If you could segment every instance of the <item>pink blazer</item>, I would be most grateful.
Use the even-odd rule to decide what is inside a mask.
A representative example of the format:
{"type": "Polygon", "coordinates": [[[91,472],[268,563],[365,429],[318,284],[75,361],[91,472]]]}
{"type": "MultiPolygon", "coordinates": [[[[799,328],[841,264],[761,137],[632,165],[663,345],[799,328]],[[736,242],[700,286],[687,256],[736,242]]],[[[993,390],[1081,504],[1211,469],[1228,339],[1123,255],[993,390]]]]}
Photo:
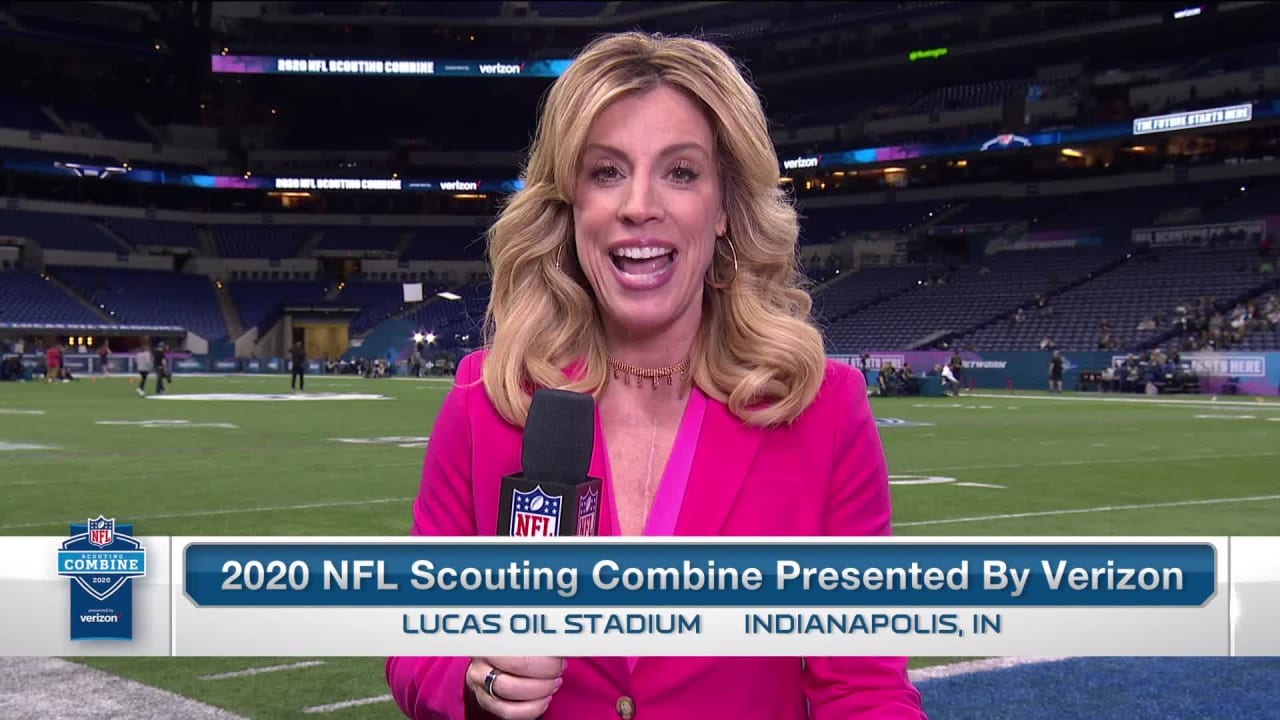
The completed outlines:
{"type": "MultiPolygon", "coordinates": [[[[722,403],[708,400],[675,536],[862,536],[891,534],[891,506],[886,464],[860,371],[829,361],[817,400],[789,427],[765,430],[744,426],[722,403]]],[[[636,717],[669,720],[743,719],[748,720],[918,720],[926,718],[917,689],[908,681],[905,658],[726,658],[704,657],[639,658],[632,669],[624,657],[570,658],[561,687],[544,715],[545,720],[617,720],[619,699],[630,698],[636,717]]],[[[436,419],[425,460],[420,493],[413,507],[412,534],[426,536],[493,536],[496,532],[501,477],[521,470],[522,433],[499,416],[480,383],[483,352],[467,356],[458,368],[457,381],[436,419]]],[[[467,720],[490,717],[473,706],[463,680],[469,658],[435,657],[391,657],[386,664],[386,678],[398,706],[413,720],[467,720]]],[[[602,511],[613,504],[598,419],[591,475],[605,480],[602,511]]],[[[615,514],[601,512],[601,534],[617,535],[615,514]]]]}

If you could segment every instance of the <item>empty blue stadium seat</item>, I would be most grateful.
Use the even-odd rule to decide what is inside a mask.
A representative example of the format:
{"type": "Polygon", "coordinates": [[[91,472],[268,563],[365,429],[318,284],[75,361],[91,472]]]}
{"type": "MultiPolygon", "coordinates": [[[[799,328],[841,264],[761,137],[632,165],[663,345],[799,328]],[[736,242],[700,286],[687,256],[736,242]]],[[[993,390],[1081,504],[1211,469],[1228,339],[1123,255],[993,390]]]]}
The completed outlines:
{"type": "Polygon", "coordinates": [[[45,248],[117,253],[123,249],[98,228],[94,221],[86,216],[4,210],[0,210],[0,234],[31,238],[45,248]]]}
{"type": "Polygon", "coordinates": [[[316,246],[317,250],[347,250],[392,251],[398,245],[405,230],[401,228],[373,226],[338,226],[324,229],[322,238],[316,246]]]}
{"type": "Polygon", "coordinates": [[[114,312],[117,319],[124,324],[181,326],[209,341],[225,340],[228,334],[212,282],[207,276],[158,271],[86,267],[52,267],[49,271],[90,301],[114,312]]]}
{"type": "Polygon", "coordinates": [[[263,332],[279,318],[283,307],[289,304],[324,304],[327,283],[320,281],[234,281],[228,286],[237,307],[243,327],[247,330],[255,326],[263,332]]]}
{"type": "Polygon", "coordinates": [[[418,227],[402,258],[406,260],[459,260],[483,258],[486,250],[486,243],[483,228],[460,226],[418,227]]]}
{"type": "Polygon", "coordinates": [[[529,4],[531,9],[541,17],[591,17],[599,15],[608,3],[604,2],[589,2],[536,0],[529,4]]]}
{"type": "Polygon", "coordinates": [[[25,98],[11,97],[5,96],[0,98],[0,127],[27,130],[58,133],[62,131],[43,110],[38,103],[25,98]]]}
{"type": "Polygon", "coordinates": [[[224,257],[269,258],[289,258],[297,255],[302,246],[317,229],[312,227],[280,225],[212,225],[211,228],[219,253],[224,257]]]}
{"type": "Polygon", "coordinates": [[[136,246],[163,246],[196,249],[200,248],[200,239],[195,226],[189,223],[146,220],[127,218],[107,218],[102,222],[136,246]]]}
{"type": "Polygon", "coordinates": [[[102,324],[108,322],[87,308],[59,286],[43,278],[37,273],[26,271],[0,272],[0,323],[43,323],[66,324],[102,324]]]}

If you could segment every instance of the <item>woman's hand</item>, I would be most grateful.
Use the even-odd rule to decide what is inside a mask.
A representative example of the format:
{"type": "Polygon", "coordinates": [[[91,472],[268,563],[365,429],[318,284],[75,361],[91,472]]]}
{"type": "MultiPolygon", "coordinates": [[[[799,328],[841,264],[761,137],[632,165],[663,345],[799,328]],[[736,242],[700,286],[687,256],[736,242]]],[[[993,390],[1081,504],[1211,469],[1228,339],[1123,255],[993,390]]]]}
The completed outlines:
{"type": "Polygon", "coordinates": [[[472,658],[466,674],[467,687],[474,695],[481,708],[503,720],[536,720],[547,708],[555,692],[561,687],[566,660],[558,657],[492,657],[488,658],[472,658]]]}

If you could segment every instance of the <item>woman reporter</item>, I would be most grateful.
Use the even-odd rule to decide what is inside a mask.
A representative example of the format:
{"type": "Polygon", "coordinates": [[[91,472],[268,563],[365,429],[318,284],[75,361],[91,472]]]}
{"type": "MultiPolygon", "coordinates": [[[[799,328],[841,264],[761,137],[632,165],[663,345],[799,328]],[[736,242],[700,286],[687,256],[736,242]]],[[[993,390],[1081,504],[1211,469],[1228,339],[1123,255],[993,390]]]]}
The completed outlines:
{"type": "MultiPolygon", "coordinates": [[[[413,534],[432,536],[495,535],[501,478],[521,468],[521,431],[535,387],[555,387],[594,394],[598,411],[591,476],[603,478],[601,534],[643,536],[862,536],[891,534],[891,508],[886,464],[860,372],[827,359],[796,261],[797,216],[778,186],[778,163],[759,98],[727,53],[697,39],[627,33],[603,37],[585,49],[553,86],[546,100],[524,177],[525,183],[491,228],[489,242],[493,287],[487,321],[487,349],[466,358],[436,421],[414,510],[413,534]]],[[[621,658],[494,658],[396,657],[387,661],[387,679],[399,708],[416,720],[644,717],[676,720],[724,717],[790,720],[804,718],[916,720],[925,716],[902,658],[621,658]]]]}

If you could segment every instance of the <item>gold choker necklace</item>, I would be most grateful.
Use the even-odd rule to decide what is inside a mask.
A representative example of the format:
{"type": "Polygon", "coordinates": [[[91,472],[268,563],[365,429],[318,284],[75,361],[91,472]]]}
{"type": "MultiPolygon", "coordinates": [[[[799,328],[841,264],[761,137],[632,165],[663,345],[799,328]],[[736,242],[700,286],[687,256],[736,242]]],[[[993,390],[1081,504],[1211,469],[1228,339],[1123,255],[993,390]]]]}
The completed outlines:
{"type": "Polygon", "coordinates": [[[632,377],[636,378],[636,388],[640,387],[645,379],[649,380],[655,390],[659,385],[659,380],[665,378],[668,386],[673,385],[673,377],[677,374],[684,375],[688,372],[689,362],[688,358],[678,364],[661,368],[642,368],[621,362],[610,356],[609,362],[612,369],[614,379],[622,378],[625,385],[630,386],[632,377]]]}

